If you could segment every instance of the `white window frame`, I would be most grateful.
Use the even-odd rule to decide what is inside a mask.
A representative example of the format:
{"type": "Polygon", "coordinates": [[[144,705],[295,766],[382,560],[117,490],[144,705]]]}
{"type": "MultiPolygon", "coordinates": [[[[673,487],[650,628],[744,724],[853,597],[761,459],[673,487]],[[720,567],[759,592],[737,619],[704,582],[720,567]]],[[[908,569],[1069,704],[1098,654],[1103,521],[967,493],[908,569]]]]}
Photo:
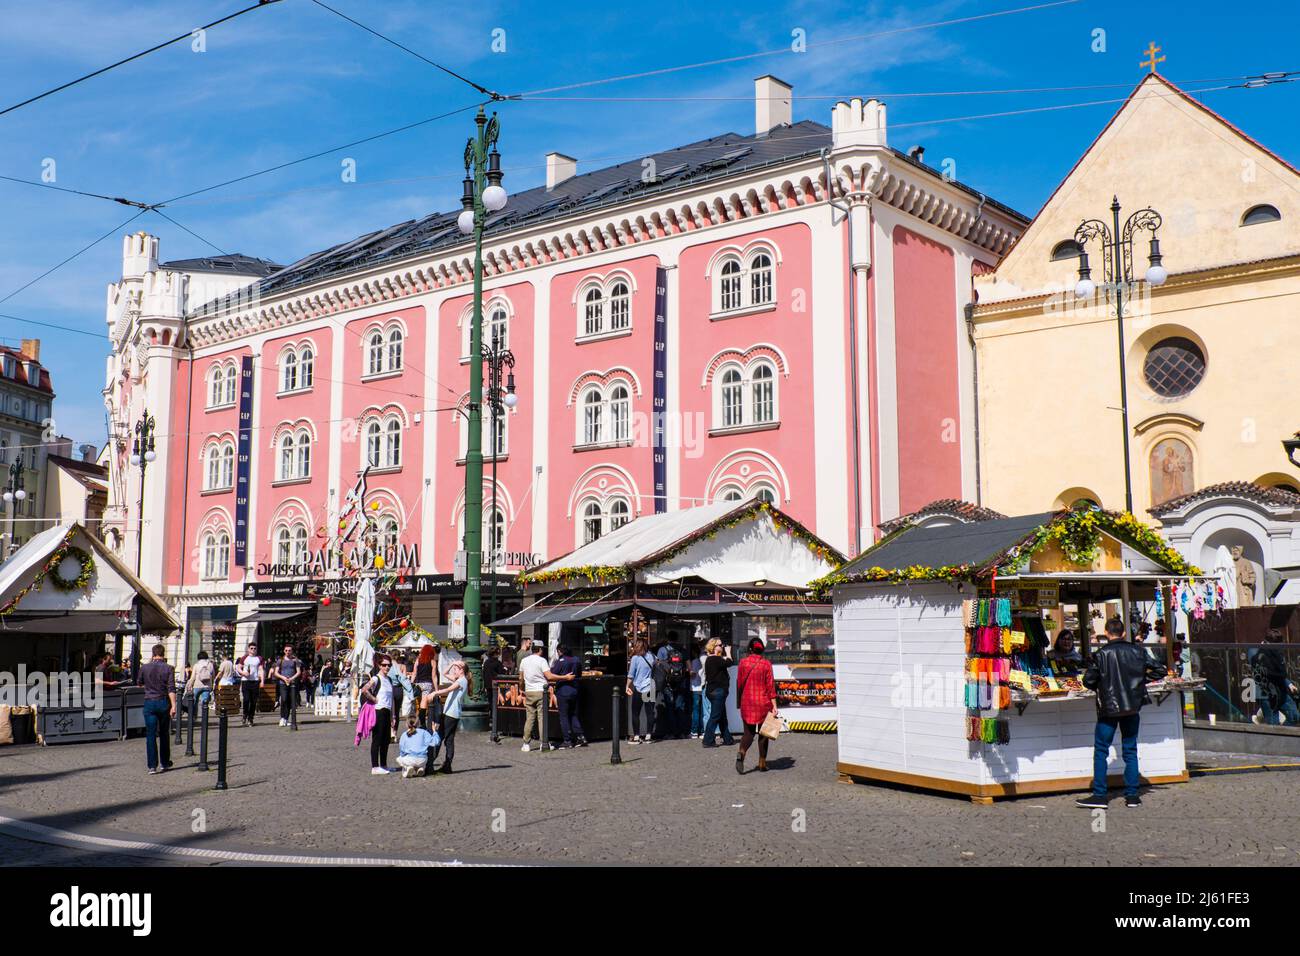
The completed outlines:
{"type": "Polygon", "coordinates": [[[623,494],[614,493],[603,499],[593,494],[588,494],[581,499],[577,507],[575,526],[575,545],[580,547],[609,534],[633,520],[634,516],[631,501],[623,494]],[[621,505],[623,509],[616,511],[615,505],[621,505]],[[595,536],[590,534],[594,527],[595,536]]]}
{"type": "Polygon", "coordinates": [[[281,360],[280,393],[291,393],[299,390],[298,370],[298,359],[296,349],[289,347],[283,350],[281,360]]]}
{"type": "Polygon", "coordinates": [[[403,444],[402,435],[404,424],[400,416],[393,413],[385,415],[372,415],[363,420],[360,436],[361,456],[361,464],[363,468],[367,466],[376,471],[394,471],[402,468],[403,444]],[[371,443],[375,444],[376,455],[371,455],[371,443]]]}
{"type": "Polygon", "coordinates": [[[712,377],[713,407],[713,431],[739,431],[777,426],[780,422],[780,405],[779,370],[771,359],[764,356],[752,359],[746,366],[737,361],[728,361],[715,370],[712,377]],[[765,385],[770,386],[770,416],[759,417],[760,399],[759,389],[765,385]],[[733,409],[739,405],[739,420],[728,420],[729,408],[733,409]],[[766,377],[754,377],[761,368],[767,372],[766,377]],[[726,381],[730,375],[739,375],[738,381],[726,381]],[[728,397],[733,399],[729,404],[728,397]]]}
{"type": "Polygon", "coordinates": [[[632,442],[633,434],[634,387],[626,378],[618,377],[603,385],[593,382],[583,388],[576,403],[575,428],[575,448],[626,446],[632,442]],[[621,388],[625,394],[622,398],[616,398],[615,394],[621,388]],[[621,416],[617,405],[625,410],[621,416]]]}
{"type": "Polygon", "coordinates": [[[632,330],[632,299],[635,292],[635,284],[627,272],[619,271],[607,276],[587,278],[576,287],[573,299],[575,310],[575,336],[578,343],[630,335],[632,330]]]}
{"type": "Polygon", "coordinates": [[[755,311],[767,311],[775,308],[778,299],[777,266],[779,259],[775,249],[768,245],[763,244],[742,252],[730,251],[716,260],[713,265],[712,298],[712,317],[725,317],[755,311]],[[757,264],[761,258],[766,258],[766,265],[757,264]]]}
{"type": "Polygon", "coordinates": [[[202,576],[204,580],[225,580],[229,578],[229,566],[230,538],[229,533],[223,530],[210,530],[204,533],[202,540],[202,576]]]}
{"type": "Polygon", "coordinates": [[[233,441],[225,440],[209,444],[204,453],[204,482],[203,491],[228,491],[234,487],[234,462],[235,450],[233,441]]]}
{"type": "Polygon", "coordinates": [[[238,399],[238,385],[239,369],[237,365],[228,361],[214,363],[209,372],[206,411],[230,407],[236,404],[238,399]]]}

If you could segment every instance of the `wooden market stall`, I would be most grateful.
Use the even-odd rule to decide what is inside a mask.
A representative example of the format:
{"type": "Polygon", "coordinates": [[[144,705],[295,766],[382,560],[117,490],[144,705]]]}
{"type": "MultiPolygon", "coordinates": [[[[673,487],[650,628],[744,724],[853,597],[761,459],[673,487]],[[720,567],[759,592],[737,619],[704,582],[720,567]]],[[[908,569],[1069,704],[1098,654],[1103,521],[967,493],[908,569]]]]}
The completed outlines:
{"type": "MultiPolygon", "coordinates": [[[[929,528],[906,527],[892,534],[816,586],[833,591],[836,667],[840,706],[838,771],[846,778],[889,782],[966,795],[981,803],[1003,796],[1087,789],[1092,780],[1095,698],[1048,653],[1049,629],[1062,623],[1064,608],[1074,604],[1081,627],[1083,663],[1091,653],[1093,607],[1117,604],[1125,621],[1136,604],[1163,615],[1171,585],[1196,573],[1150,529],[1129,516],[1092,511],[1051,513],[929,528]]],[[[1146,783],[1185,782],[1181,692],[1199,684],[1172,676],[1148,687],[1152,703],[1142,709],[1138,759],[1146,783]]],[[[1116,738],[1108,773],[1118,779],[1123,769],[1116,738]]]]}
{"type": "MultiPolygon", "coordinates": [[[[761,500],[724,502],[640,517],[561,558],[520,575],[525,592],[524,610],[492,626],[531,628],[532,639],[546,641],[550,651],[561,638],[585,661],[584,699],[592,702],[595,726],[609,726],[611,689],[623,687],[631,641],[642,636],[654,647],[674,630],[689,654],[691,644],[719,637],[737,664],[751,637],[763,640],[776,677],[779,709],[793,729],[834,730],[836,718],[830,605],[810,592],[808,583],[842,565],[844,557],[789,516],[761,500]]],[[[732,728],[741,727],[732,700],[732,728]]],[[[507,696],[502,699],[507,710],[514,705],[507,696]]],[[[587,710],[579,711],[586,727],[587,710]]]]}

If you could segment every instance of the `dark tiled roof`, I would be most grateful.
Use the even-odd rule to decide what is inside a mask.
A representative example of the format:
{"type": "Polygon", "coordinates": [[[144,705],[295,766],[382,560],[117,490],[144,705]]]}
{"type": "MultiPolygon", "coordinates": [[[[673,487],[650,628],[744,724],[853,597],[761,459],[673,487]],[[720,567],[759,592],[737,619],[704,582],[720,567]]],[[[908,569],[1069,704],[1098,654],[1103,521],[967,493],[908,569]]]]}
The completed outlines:
{"type": "Polygon", "coordinates": [[[83,473],[97,478],[108,479],[108,467],[94,462],[55,454],[48,454],[47,460],[70,471],[83,473]]]}
{"type": "Polygon", "coordinates": [[[17,349],[5,346],[0,346],[0,356],[7,356],[13,359],[16,363],[14,376],[8,380],[52,394],[53,390],[49,371],[37,362],[37,370],[36,381],[29,381],[27,371],[27,363],[34,361],[17,349]]]}
{"type": "Polygon", "coordinates": [[[889,570],[899,570],[914,566],[933,568],[964,565],[981,566],[1004,554],[1030,536],[1041,526],[1051,522],[1058,513],[1050,512],[1033,515],[993,519],[961,525],[906,529],[872,547],[841,569],[841,573],[851,576],[877,566],[889,570]]]}
{"type": "Polygon", "coordinates": [[[950,498],[936,500],[909,514],[901,515],[892,519],[882,522],[877,526],[882,533],[889,534],[907,524],[913,523],[927,517],[937,515],[950,515],[964,522],[978,522],[1006,518],[1003,514],[963,500],[950,498]]]}
{"type": "Polygon", "coordinates": [[[1168,501],[1147,510],[1151,515],[1158,517],[1170,513],[1196,501],[1214,498],[1236,497],[1268,505],[1300,506],[1300,493],[1284,489],[1261,486],[1252,482],[1235,481],[1221,483],[1205,487],[1183,496],[1168,501]]]}
{"type": "MultiPolygon", "coordinates": [[[[727,133],[569,178],[548,191],[544,185],[512,194],[502,212],[487,215],[485,235],[490,237],[574,214],[612,206],[748,171],[816,156],[823,148],[831,145],[831,129],[814,121],[805,121],[775,128],[764,136],[727,133]],[[650,159],[657,178],[650,182],[643,180],[650,159]]],[[[257,284],[257,295],[267,297],[315,282],[469,243],[455,225],[460,209],[432,214],[375,231],[308,256],[268,276],[257,284]]],[[[1028,218],[986,197],[977,191],[954,181],[953,185],[1024,223],[1028,218]]],[[[899,158],[940,178],[940,172],[894,149],[899,158]]],[[[221,310],[223,299],[196,309],[200,315],[221,310]]]]}
{"type": "Polygon", "coordinates": [[[266,277],[284,268],[279,264],[241,254],[227,255],[176,260],[160,264],[160,268],[176,272],[225,274],[255,277],[266,277]]]}

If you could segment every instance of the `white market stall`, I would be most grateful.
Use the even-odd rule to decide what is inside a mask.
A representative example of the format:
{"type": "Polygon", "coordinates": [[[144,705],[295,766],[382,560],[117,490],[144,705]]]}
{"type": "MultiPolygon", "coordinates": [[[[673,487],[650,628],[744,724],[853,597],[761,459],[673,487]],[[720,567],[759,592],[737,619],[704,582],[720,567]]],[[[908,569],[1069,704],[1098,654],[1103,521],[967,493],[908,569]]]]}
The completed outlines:
{"type": "MultiPolygon", "coordinates": [[[[1045,657],[1048,628],[1068,604],[1078,606],[1078,620],[1091,623],[1095,604],[1118,601],[1128,621],[1130,605],[1141,602],[1163,614],[1171,585],[1196,573],[1152,531],[1129,516],[1094,511],[1053,513],[931,528],[908,527],[894,533],[818,585],[833,588],[836,669],[839,698],[838,771],[846,778],[889,782],[966,795],[978,803],[1005,796],[1087,789],[1092,779],[1095,696],[1045,657]]],[[[1152,700],[1141,712],[1139,761],[1144,781],[1155,784],[1186,781],[1180,692],[1199,685],[1172,676],[1148,687],[1152,700]]],[[[1117,736],[1107,773],[1118,780],[1123,771],[1117,736]]],[[[1082,628],[1083,656],[1088,656],[1092,627],[1082,628]]]]}
{"type": "MultiPolygon", "coordinates": [[[[562,630],[584,659],[589,673],[625,675],[630,641],[645,636],[652,646],[674,629],[685,643],[719,637],[738,662],[750,638],[763,639],[776,678],[779,710],[792,729],[830,732],[836,727],[832,635],[829,604],[813,595],[808,584],[843,564],[844,557],[796,521],[764,501],[729,501],[639,517],[567,555],[520,575],[526,596],[523,611],[493,626],[534,626],[534,635],[557,639],[562,630]]],[[[732,727],[741,726],[732,699],[732,727]]]]}

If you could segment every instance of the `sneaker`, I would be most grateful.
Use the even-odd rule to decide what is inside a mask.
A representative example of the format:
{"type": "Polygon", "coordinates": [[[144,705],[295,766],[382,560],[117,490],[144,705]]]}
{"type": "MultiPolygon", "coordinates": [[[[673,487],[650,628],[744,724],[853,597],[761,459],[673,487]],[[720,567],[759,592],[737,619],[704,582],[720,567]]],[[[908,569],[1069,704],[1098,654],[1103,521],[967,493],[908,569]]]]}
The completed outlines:
{"type": "Polygon", "coordinates": [[[1253,715],[1252,719],[1253,723],[1259,725],[1263,723],[1263,716],[1262,712],[1258,712],[1253,715]]]}
{"type": "Polygon", "coordinates": [[[1108,802],[1106,798],[1090,795],[1090,796],[1076,800],[1076,806],[1081,808],[1090,809],[1100,809],[1104,810],[1108,808],[1108,802]]]}
{"type": "Polygon", "coordinates": [[[370,770],[372,775],[386,775],[390,773],[389,769],[382,767],[374,767],[370,770]]]}
{"type": "Polygon", "coordinates": [[[1125,804],[1126,808],[1139,808],[1143,805],[1140,796],[1134,795],[1134,796],[1125,796],[1125,804]]]}
{"type": "Polygon", "coordinates": [[[289,724],[286,719],[281,718],[279,721],[279,727],[287,727],[289,724]]]}
{"type": "Polygon", "coordinates": [[[579,737],[577,745],[579,747],[586,747],[589,745],[587,739],[584,737],[579,737]]]}
{"type": "Polygon", "coordinates": [[[156,768],[149,768],[147,772],[149,776],[150,775],[154,775],[158,774],[162,772],[161,768],[154,767],[156,768]]]}
{"type": "Polygon", "coordinates": [[[711,742],[706,740],[702,742],[702,747],[708,749],[714,749],[718,746],[716,742],[711,742]]]}
{"type": "Polygon", "coordinates": [[[525,742],[520,748],[521,752],[530,752],[531,748],[529,743],[525,742]]]}
{"type": "Polygon", "coordinates": [[[628,745],[638,745],[642,742],[638,736],[632,736],[628,741],[628,745]]]}

